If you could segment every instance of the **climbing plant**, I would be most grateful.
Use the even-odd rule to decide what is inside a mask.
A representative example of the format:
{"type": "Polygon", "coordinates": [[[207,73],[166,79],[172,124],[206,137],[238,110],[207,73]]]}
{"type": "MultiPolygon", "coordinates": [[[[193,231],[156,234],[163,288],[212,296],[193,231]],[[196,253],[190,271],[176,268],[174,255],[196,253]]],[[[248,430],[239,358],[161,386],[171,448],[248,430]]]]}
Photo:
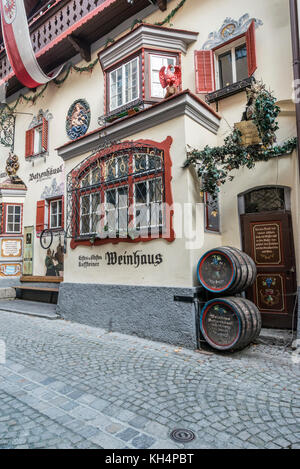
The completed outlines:
{"type": "Polygon", "coordinates": [[[242,135],[239,129],[235,129],[225,138],[224,145],[215,147],[206,146],[203,150],[194,149],[189,147],[187,153],[187,158],[184,164],[185,169],[191,165],[195,167],[201,184],[201,190],[210,194],[215,200],[222,184],[234,179],[233,171],[243,167],[250,169],[254,168],[255,164],[260,161],[267,161],[273,158],[278,157],[292,153],[297,145],[297,138],[292,138],[288,140],[281,145],[276,145],[276,132],[279,128],[277,118],[280,112],[280,108],[276,104],[276,99],[263,83],[259,82],[253,84],[247,91],[248,97],[248,101],[246,109],[243,115],[243,120],[252,120],[256,125],[262,144],[243,145],[242,140],[242,135]]]}

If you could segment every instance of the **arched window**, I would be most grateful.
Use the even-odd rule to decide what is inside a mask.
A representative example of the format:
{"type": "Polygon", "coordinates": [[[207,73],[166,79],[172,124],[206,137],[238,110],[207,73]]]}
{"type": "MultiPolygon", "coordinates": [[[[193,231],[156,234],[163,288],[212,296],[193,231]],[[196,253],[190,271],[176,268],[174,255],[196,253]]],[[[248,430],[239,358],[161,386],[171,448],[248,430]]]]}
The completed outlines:
{"type": "Polygon", "coordinates": [[[72,245],[93,243],[99,244],[122,241],[132,242],[137,241],[144,241],[160,237],[164,237],[170,241],[174,238],[169,207],[172,203],[170,184],[171,178],[171,167],[169,151],[171,139],[167,139],[164,143],[152,145],[156,142],[146,142],[124,143],[102,151],[85,160],[68,175],[68,234],[73,238],[72,245]]]}

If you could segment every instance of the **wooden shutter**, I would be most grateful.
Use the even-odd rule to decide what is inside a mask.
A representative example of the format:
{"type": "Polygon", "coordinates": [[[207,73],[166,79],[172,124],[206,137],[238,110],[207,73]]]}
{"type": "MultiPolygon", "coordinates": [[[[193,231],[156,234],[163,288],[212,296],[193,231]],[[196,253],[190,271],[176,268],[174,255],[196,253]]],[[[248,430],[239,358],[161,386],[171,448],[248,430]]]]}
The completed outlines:
{"type": "Polygon", "coordinates": [[[36,229],[37,233],[39,233],[45,229],[45,200],[42,200],[37,202],[36,219],[36,229]]]}
{"type": "Polygon", "coordinates": [[[42,147],[43,151],[48,151],[48,123],[47,119],[43,118],[42,131],[42,147]]]}
{"type": "Polygon", "coordinates": [[[29,129],[31,130],[26,131],[25,145],[25,157],[29,157],[33,155],[34,153],[34,129],[29,129]]]}
{"type": "Polygon", "coordinates": [[[248,71],[249,77],[253,75],[257,68],[256,47],[256,42],[255,25],[255,21],[253,20],[246,34],[247,55],[248,65],[248,71]]]}
{"type": "Polygon", "coordinates": [[[195,59],[196,81],[196,93],[206,93],[213,92],[215,89],[214,63],[214,52],[211,50],[202,50],[198,51],[195,51],[195,59]]]}

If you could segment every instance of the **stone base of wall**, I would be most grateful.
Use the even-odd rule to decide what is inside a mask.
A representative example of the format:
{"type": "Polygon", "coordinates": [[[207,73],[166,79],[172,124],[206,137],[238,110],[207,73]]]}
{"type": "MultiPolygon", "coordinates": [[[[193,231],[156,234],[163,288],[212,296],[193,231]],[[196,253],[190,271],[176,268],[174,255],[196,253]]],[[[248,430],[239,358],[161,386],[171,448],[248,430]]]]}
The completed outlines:
{"type": "Polygon", "coordinates": [[[136,335],[140,337],[194,349],[197,349],[196,307],[193,303],[174,301],[174,296],[187,297],[193,297],[197,290],[196,288],[177,288],[108,285],[64,283],[60,284],[58,304],[58,312],[64,319],[120,333],[136,335]]]}
{"type": "Polygon", "coordinates": [[[20,277],[14,277],[12,278],[0,278],[0,288],[11,287],[17,286],[20,285],[20,277]]]}
{"type": "Polygon", "coordinates": [[[297,334],[297,338],[300,339],[300,287],[298,287],[298,323],[297,328],[298,326],[297,334]]]}

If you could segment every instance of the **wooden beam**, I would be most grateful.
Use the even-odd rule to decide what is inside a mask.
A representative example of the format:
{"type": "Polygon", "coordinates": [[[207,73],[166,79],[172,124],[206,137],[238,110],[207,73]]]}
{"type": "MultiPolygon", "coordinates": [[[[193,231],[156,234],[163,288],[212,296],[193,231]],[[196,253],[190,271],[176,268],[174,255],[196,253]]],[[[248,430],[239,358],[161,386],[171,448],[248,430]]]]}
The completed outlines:
{"type": "Polygon", "coordinates": [[[63,282],[63,277],[51,276],[21,276],[20,281],[23,282],[28,282],[49,283],[59,283],[63,282]]]}
{"type": "Polygon", "coordinates": [[[157,2],[158,6],[161,11],[166,11],[167,7],[167,0],[157,0],[157,2]]]}
{"type": "Polygon", "coordinates": [[[76,51],[77,52],[81,54],[82,59],[86,61],[86,62],[90,62],[91,60],[91,49],[89,44],[88,44],[83,40],[78,38],[71,34],[68,38],[69,41],[76,51]]]}

